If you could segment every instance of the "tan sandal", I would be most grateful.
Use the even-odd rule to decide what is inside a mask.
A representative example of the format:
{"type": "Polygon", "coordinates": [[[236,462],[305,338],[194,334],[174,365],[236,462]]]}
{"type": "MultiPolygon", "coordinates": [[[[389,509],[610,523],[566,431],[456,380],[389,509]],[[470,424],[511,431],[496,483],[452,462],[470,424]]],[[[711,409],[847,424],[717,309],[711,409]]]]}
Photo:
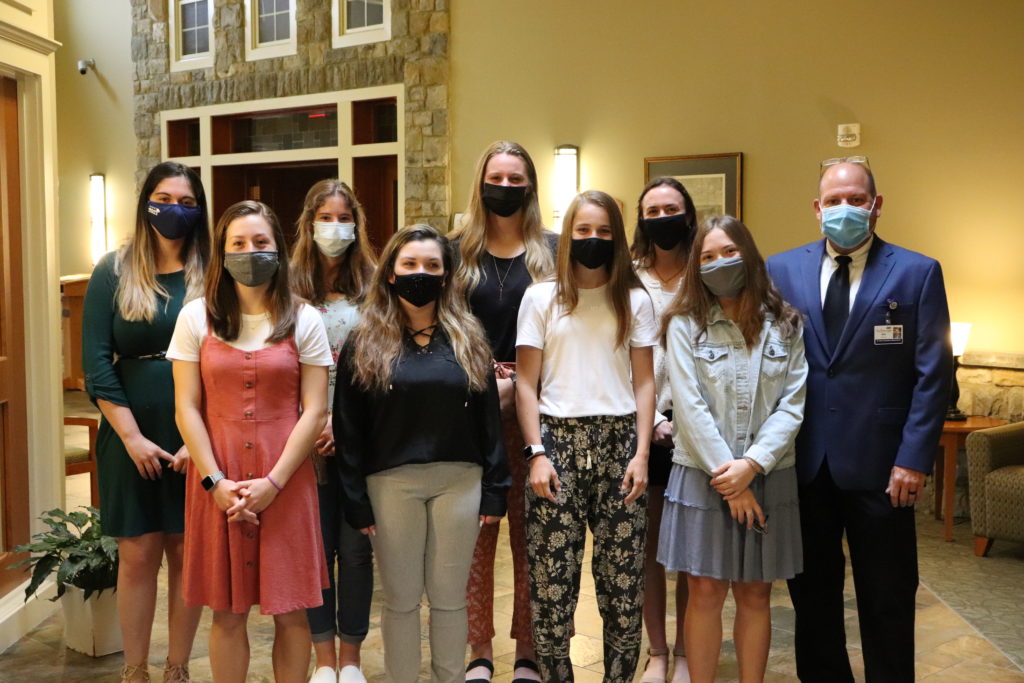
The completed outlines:
{"type": "Polygon", "coordinates": [[[122,667],[120,680],[123,682],[137,680],[143,683],[149,683],[150,679],[147,664],[137,665],[128,665],[126,664],[122,667]],[[141,673],[141,678],[137,679],[133,678],[141,673]]]}
{"type": "MultiPolygon", "coordinates": [[[[686,655],[685,648],[674,647],[672,652],[673,656],[673,672],[672,681],[678,680],[676,672],[681,664],[679,660],[683,659],[682,666],[689,667],[686,663],[686,655]]],[[[690,681],[688,669],[687,674],[683,680],[690,681]]]]}
{"type": "Polygon", "coordinates": [[[668,655],[668,648],[649,648],[647,650],[648,657],[647,662],[644,667],[645,672],[652,658],[657,657],[666,656],[666,664],[665,668],[666,672],[665,677],[660,678],[652,676],[644,676],[637,683],[666,683],[667,679],[668,667],[667,655],[668,655]]]}
{"type": "Polygon", "coordinates": [[[190,676],[187,664],[180,664],[172,665],[167,659],[163,674],[163,683],[190,683],[190,676]]]}

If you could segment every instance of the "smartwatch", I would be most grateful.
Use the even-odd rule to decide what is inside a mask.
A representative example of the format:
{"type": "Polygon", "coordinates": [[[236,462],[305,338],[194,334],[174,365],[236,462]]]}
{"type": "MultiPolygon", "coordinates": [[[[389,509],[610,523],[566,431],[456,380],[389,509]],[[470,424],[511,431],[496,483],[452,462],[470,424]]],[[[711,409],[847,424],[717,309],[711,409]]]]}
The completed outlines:
{"type": "Polygon", "coordinates": [[[533,458],[546,453],[545,449],[543,445],[526,445],[523,449],[524,458],[528,461],[532,460],[533,458]]]}
{"type": "Polygon", "coordinates": [[[223,472],[219,471],[215,471],[201,480],[201,483],[204,489],[208,492],[212,492],[218,482],[226,478],[223,472]]]}

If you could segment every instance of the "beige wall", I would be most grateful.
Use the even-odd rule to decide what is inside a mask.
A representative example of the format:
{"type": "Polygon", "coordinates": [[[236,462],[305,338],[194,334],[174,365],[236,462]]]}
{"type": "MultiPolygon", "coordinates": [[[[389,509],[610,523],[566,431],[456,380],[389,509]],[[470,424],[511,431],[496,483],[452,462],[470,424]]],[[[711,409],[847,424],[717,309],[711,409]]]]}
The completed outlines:
{"type": "Polygon", "coordinates": [[[837,123],[860,122],[865,143],[846,153],[868,154],[886,200],[878,232],[886,239],[937,258],[943,263],[953,319],[974,322],[969,348],[1024,352],[1024,205],[1020,201],[1024,167],[1024,40],[1024,4],[1017,0],[964,3],[957,0],[867,1],[846,5],[805,0],[784,2],[621,2],[609,0],[521,0],[515,3],[453,2],[451,87],[453,207],[465,207],[477,155],[492,139],[517,139],[530,150],[538,166],[544,215],[550,216],[552,150],[557,143],[581,145],[581,187],[603,189],[632,206],[643,186],[643,157],[742,151],[745,155],[743,214],[766,255],[815,239],[819,232],[811,210],[819,160],[845,153],[834,144],[837,123]]]}
{"type": "Polygon", "coordinates": [[[131,233],[137,197],[134,178],[136,146],[133,122],[131,40],[133,36],[129,0],[54,0],[55,38],[63,44],[56,54],[57,111],[58,115],[60,264],[61,275],[91,272],[89,185],[89,174],[100,173],[106,175],[109,249],[113,249],[131,233]],[[76,69],[77,59],[96,59],[96,68],[81,76],[76,69]]]}

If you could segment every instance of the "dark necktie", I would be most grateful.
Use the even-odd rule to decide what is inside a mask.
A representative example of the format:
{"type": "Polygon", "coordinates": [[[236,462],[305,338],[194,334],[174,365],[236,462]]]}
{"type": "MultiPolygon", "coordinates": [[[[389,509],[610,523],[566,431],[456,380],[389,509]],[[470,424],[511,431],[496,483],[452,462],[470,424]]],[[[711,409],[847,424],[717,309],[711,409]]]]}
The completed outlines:
{"type": "Polygon", "coordinates": [[[830,353],[834,352],[849,315],[850,283],[849,265],[852,259],[845,255],[839,255],[835,259],[838,266],[831,276],[827,289],[823,309],[823,315],[827,336],[828,346],[830,353]]]}

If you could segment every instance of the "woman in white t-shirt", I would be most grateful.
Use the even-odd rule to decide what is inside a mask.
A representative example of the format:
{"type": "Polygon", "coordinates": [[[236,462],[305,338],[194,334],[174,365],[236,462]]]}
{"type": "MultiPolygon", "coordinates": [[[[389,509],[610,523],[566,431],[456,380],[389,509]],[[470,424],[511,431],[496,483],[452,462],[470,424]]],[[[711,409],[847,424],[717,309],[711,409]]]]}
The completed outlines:
{"type": "Polygon", "coordinates": [[[300,303],[290,291],[287,252],[278,220],[267,205],[246,200],[230,207],[215,227],[205,298],[189,302],[179,315],[167,355],[174,363],[176,420],[192,459],[186,483],[185,551],[183,589],[185,604],[210,606],[214,610],[209,649],[214,681],[245,681],[250,660],[246,626],[249,609],[258,603],[261,613],[275,616],[274,670],[276,681],[305,681],[311,643],[306,608],[322,604],[321,590],[328,585],[318,513],[314,471],[308,455],[325,424],[328,369],[332,359],[322,319],[312,307],[300,303]]]}
{"type": "Polygon", "coordinates": [[[631,680],[637,664],[641,634],[641,609],[646,513],[647,464],[654,412],[653,348],[658,342],[652,303],[632,269],[621,213],[614,199],[602,192],[588,191],[576,196],[566,211],[556,261],[556,278],[529,287],[522,301],[518,319],[517,354],[517,405],[530,468],[526,510],[535,650],[542,680],[573,681],[569,649],[588,522],[594,537],[593,571],[599,609],[604,623],[605,681],[631,680]]]}

